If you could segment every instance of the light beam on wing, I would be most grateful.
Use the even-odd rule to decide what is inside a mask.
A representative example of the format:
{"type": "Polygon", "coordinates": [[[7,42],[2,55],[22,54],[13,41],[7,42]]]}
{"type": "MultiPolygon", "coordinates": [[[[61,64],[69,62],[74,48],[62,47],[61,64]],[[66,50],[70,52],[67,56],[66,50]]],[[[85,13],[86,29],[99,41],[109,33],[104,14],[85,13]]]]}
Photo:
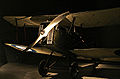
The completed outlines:
{"type": "MultiPolygon", "coordinates": [[[[26,52],[29,52],[42,54],[51,55],[49,54],[53,51],[44,47],[34,47],[32,48],[27,50],[26,52]]],[[[9,46],[20,51],[22,51],[26,49],[28,47],[23,45],[13,44],[5,43],[5,45],[9,46]]],[[[53,52],[53,56],[64,56],[58,52],[53,52]]]]}
{"type": "Polygon", "coordinates": [[[36,40],[37,41],[35,41],[27,47],[24,51],[26,51],[31,48],[40,40],[44,37],[46,37],[50,30],[55,26],[66,17],[69,13],[69,11],[64,13],[63,13],[58,16],[54,19],[53,20],[40,34],[36,40]]]}
{"type": "MultiPolygon", "coordinates": [[[[22,51],[26,49],[28,47],[26,46],[19,45],[6,43],[4,44],[7,45],[16,49],[22,51]]],[[[27,52],[37,52],[33,49],[28,49],[27,52]]]]}

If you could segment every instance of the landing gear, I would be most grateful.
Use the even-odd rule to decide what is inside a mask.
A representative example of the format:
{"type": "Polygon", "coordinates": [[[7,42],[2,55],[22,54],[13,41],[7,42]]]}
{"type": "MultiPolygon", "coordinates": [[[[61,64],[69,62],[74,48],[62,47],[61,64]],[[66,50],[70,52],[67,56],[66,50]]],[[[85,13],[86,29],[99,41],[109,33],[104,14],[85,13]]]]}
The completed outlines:
{"type": "Polygon", "coordinates": [[[46,66],[47,64],[45,60],[42,60],[39,65],[38,69],[39,73],[42,77],[46,77],[49,69],[50,68],[46,66]]]}
{"type": "Polygon", "coordinates": [[[78,76],[79,70],[78,63],[74,62],[71,64],[70,72],[72,77],[72,79],[79,79],[78,76]]]}
{"type": "Polygon", "coordinates": [[[50,69],[56,62],[57,61],[51,62],[50,61],[50,60],[52,56],[53,52],[52,51],[48,59],[46,60],[42,60],[39,64],[38,68],[39,74],[43,77],[48,77],[50,75],[47,75],[47,74],[50,69]]]}
{"type": "Polygon", "coordinates": [[[92,74],[93,76],[96,71],[96,67],[98,66],[99,62],[94,62],[93,64],[89,64],[83,65],[79,67],[77,62],[73,62],[71,65],[70,70],[70,74],[71,72],[72,79],[82,79],[83,76],[91,74],[92,74]],[[83,72],[86,71],[88,72],[83,72]]]}

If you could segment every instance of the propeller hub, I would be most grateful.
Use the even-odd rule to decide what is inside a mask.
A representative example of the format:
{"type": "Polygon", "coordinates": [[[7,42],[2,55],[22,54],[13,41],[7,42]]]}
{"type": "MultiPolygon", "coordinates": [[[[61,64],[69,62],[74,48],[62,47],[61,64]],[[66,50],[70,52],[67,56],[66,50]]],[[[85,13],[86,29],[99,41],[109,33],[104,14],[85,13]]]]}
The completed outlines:
{"type": "Polygon", "coordinates": [[[42,35],[46,32],[43,30],[39,33],[42,35]]]}

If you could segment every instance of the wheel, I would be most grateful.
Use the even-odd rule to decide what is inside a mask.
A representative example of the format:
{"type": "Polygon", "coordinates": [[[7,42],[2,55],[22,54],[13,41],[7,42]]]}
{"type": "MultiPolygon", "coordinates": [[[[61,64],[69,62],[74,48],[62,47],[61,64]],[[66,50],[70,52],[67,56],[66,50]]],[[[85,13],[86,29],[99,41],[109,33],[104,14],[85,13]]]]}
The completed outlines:
{"type": "Polygon", "coordinates": [[[42,77],[46,77],[49,69],[46,65],[47,64],[45,60],[42,60],[39,65],[38,69],[39,73],[42,77]]]}
{"type": "Polygon", "coordinates": [[[71,71],[70,69],[71,73],[72,79],[79,79],[77,78],[78,76],[78,71],[79,73],[78,67],[78,63],[74,62],[71,64],[71,71]]]}

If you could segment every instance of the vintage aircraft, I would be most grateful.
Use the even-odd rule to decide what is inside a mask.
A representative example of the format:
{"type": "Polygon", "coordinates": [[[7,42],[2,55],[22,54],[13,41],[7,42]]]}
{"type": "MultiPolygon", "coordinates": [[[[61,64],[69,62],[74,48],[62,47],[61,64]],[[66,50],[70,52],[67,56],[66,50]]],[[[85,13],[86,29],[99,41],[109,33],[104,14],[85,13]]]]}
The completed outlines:
{"type": "MultiPolygon", "coordinates": [[[[37,39],[31,44],[28,46],[13,44],[5,43],[5,45],[7,45],[21,51],[25,53],[28,52],[30,52],[44,54],[50,55],[50,56],[47,61],[43,60],[41,61],[39,67],[39,71],[40,75],[44,76],[48,76],[47,74],[51,66],[55,64],[55,62],[51,63],[53,64],[48,64],[51,57],[52,56],[68,57],[69,59],[70,65],[72,72],[75,71],[74,75],[75,74],[76,74],[78,70],[78,67],[77,60],[80,59],[89,61],[93,63],[92,66],[93,68],[97,67],[100,63],[105,62],[113,62],[120,61],[120,48],[91,48],[81,31],[83,27],[84,28],[88,28],[105,26],[118,25],[120,25],[119,19],[120,13],[120,8],[114,8],[112,9],[104,10],[85,12],[72,13],[66,12],[59,15],[45,15],[37,17],[38,16],[25,17],[27,16],[4,16],[4,19],[16,26],[16,25],[21,27],[25,25],[29,27],[39,27],[39,35],[37,39]],[[33,47],[38,43],[39,43],[38,47],[33,47]],[[108,18],[109,16],[109,20],[108,18]]],[[[84,67],[91,66],[91,65],[88,65],[84,67]]]]}

